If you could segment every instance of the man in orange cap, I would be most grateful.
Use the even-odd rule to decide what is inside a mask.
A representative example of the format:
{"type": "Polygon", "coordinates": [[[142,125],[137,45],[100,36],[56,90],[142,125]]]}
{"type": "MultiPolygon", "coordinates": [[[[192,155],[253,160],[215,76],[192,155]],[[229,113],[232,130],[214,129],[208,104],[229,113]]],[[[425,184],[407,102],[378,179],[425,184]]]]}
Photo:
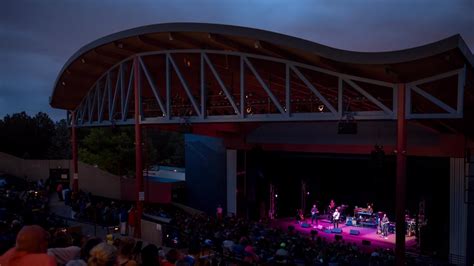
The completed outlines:
{"type": "Polygon", "coordinates": [[[16,239],[16,246],[12,248],[0,257],[0,265],[5,266],[27,266],[31,265],[44,266],[56,266],[57,264],[54,257],[48,256],[46,253],[48,245],[48,233],[44,229],[37,225],[32,225],[30,226],[24,226],[19,232],[16,239]]]}

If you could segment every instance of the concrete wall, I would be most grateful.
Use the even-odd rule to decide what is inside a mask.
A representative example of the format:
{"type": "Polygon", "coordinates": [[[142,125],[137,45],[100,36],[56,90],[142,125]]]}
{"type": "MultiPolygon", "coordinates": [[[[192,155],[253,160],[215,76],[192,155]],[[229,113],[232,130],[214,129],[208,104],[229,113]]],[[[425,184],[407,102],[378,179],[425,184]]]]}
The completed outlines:
{"type": "MultiPolygon", "coordinates": [[[[121,199],[121,182],[120,177],[112,174],[93,166],[80,162],[79,162],[78,166],[79,188],[85,191],[90,192],[93,194],[98,195],[109,198],[117,199],[121,199]]],[[[72,183],[72,177],[71,180],[72,183]]]]}
{"type": "Polygon", "coordinates": [[[141,222],[141,239],[145,242],[151,243],[154,244],[158,246],[162,246],[162,238],[163,233],[162,232],[162,228],[160,224],[142,219],[141,222]]]}
{"type": "MultiPolygon", "coordinates": [[[[31,180],[48,179],[50,169],[58,168],[69,169],[71,178],[70,180],[72,183],[72,162],[69,160],[26,160],[4,153],[0,152],[0,174],[1,172],[19,177],[27,176],[31,180]]],[[[79,178],[79,188],[93,194],[115,199],[121,199],[121,182],[120,177],[109,173],[98,168],[84,163],[79,162],[78,166],[79,178]]]]}
{"type": "MultiPolygon", "coordinates": [[[[147,181],[145,178],[144,182],[144,186],[145,198],[146,202],[159,203],[170,203],[172,199],[172,195],[173,183],[160,183],[151,181],[147,181]]],[[[136,191],[135,179],[122,179],[121,184],[121,196],[123,200],[135,201],[137,196],[136,191]]]]}
{"type": "MultiPolygon", "coordinates": [[[[31,180],[47,179],[49,176],[49,170],[53,168],[57,168],[70,169],[72,164],[70,160],[27,160],[23,159],[4,153],[0,152],[0,172],[6,173],[12,175],[19,177],[27,176],[31,180]]],[[[72,176],[71,173],[70,171],[70,176],[72,176]]]]}

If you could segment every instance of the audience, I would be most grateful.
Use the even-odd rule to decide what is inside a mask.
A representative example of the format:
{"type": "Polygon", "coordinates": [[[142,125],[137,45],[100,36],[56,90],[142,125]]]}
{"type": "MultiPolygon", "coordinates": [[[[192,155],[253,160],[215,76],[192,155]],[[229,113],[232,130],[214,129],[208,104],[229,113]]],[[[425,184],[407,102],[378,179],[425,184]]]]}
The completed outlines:
{"type": "Polygon", "coordinates": [[[142,266],[156,266],[160,265],[159,252],[157,246],[153,244],[150,244],[146,246],[141,250],[141,256],[142,266]]]}
{"type": "Polygon", "coordinates": [[[133,254],[133,250],[135,246],[135,240],[132,238],[126,237],[128,238],[124,238],[120,239],[118,251],[119,251],[117,260],[119,265],[122,266],[136,266],[137,262],[132,258],[133,254]]]}
{"type": "Polygon", "coordinates": [[[70,200],[65,196],[65,202],[69,202],[74,210],[76,219],[116,226],[120,224],[122,238],[117,238],[118,234],[108,234],[105,239],[93,238],[84,238],[80,235],[72,235],[61,219],[49,214],[49,198],[46,190],[48,186],[41,182],[35,182],[34,186],[21,189],[10,188],[4,193],[0,193],[0,254],[4,253],[0,258],[0,266],[27,265],[58,265],[77,266],[92,265],[159,266],[182,265],[253,264],[334,265],[394,265],[394,251],[382,249],[368,250],[351,243],[340,241],[328,241],[316,235],[310,236],[301,235],[296,230],[275,228],[266,220],[252,221],[236,217],[217,217],[204,214],[191,214],[170,205],[145,205],[144,212],[149,216],[164,218],[162,226],[163,232],[163,243],[167,252],[153,244],[144,243],[122,235],[133,236],[136,216],[136,210],[125,202],[119,202],[93,196],[87,192],[71,193],[70,200]],[[47,227],[51,234],[42,229],[47,227]]]}
{"type": "Polygon", "coordinates": [[[57,265],[55,258],[46,254],[48,243],[48,233],[38,225],[24,226],[19,232],[16,239],[16,245],[0,257],[0,265],[5,266],[20,266],[25,265],[50,266],[57,265]]]}
{"type": "Polygon", "coordinates": [[[117,249],[113,246],[105,243],[101,243],[96,246],[90,251],[90,256],[88,260],[88,266],[117,266],[119,265],[117,259],[117,249]]]}
{"type": "Polygon", "coordinates": [[[65,229],[63,230],[57,231],[53,237],[53,241],[51,243],[52,248],[49,248],[47,252],[49,255],[55,257],[58,265],[66,265],[69,261],[77,259],[80,257],[81,248],[77,246],[73,245],[73,240],[70,234],[67,233],[65,229]]]}
{"type": "Polygon", "coordinates": [[[96,246],[102,242],[103,241],[99,238],[89,238],[83,245],[80,252],[80,258],[73,260],[69,261],[66,265],[67,266],[86,266],[89,258],[90,256],[90,251],[96,246]]]}

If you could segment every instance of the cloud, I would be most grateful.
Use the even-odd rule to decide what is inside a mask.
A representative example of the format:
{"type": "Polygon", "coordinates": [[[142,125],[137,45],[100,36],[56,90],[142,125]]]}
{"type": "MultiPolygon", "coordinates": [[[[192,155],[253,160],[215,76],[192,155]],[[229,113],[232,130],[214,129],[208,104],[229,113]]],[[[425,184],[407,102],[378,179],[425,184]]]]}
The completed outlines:
{"type": "Polygon", "coordinates": [[[264,29],[295,36],[342,49],[362,51],[380,51],[402,49],[421,45],[460,33],[470,47],[474,51],[474,32],[471,28],[474,24],[474,1],[435,1],[429,0],[407,1],[316,1],[312,0],[292,1],[271,0],[255,1],[189,0],[161,1],[147,0],[143,1],[107,0],[102,1],[88,0],[45,0],[41,1],[29,0],[17,0],[3,3],[0,12],[0,62],[7,62],[0,65],[0,118],[8,113],[23,111],[45,111],[59,118],[64,115],[64,111],[54,111],[47,105],[53,84],[61,67],[73,53],[86,44],[106,35],[123,30],[149,24],[172,22],[200,22],[230,24],[264,29]]]}

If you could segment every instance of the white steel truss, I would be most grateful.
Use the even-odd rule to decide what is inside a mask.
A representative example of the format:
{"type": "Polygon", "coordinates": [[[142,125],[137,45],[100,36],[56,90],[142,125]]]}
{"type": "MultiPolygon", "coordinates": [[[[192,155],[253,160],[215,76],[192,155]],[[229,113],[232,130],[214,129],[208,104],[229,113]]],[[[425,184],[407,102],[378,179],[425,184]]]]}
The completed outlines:
{"type": "MultiPolygon", "coordinates": [[[[151,117],[145,116],[143,109],[143,100],[140,92],[139,95],[141,124],[163,124],[190,123],[239,122],[288,121],[336,121],[345,119],[348,115],[344,101],[344,83],[362,96],[373,106],[379,110],[351,111],[350,117],[357,120],[396,120],[397,108],[397,84],[345,74],[302,63],[272,57],[228,51],[198,50],[170,50],[166,51],[142,53],[126,59],[112,67],[99,78],[83,99],[75,111],[76,126],[100,126],[133,124],[133,110],[128,110],[133,92],[133,79],[139,78],[139,92],[143,90],[140,75],[134,78],[134,71],[131,69],[128,78],[128,85],[126,78],[126,69],[132,68],[134,59],[138,60],[138,73],[142,73],[152,92],[154,101],[162,115],[151,117]],[[258,82],[268,99],[268,105],[272,104],[277,111],[249,115],[246,111],[245,95],[250,91],[245,85],[245,69],[249,70],[258,82]],[[210,55],[226,55],[238,57],[240,62],[240,87],[237,92],[229,90],[210,58],[210,55]],[[292,103],[291,96],[294,90],[291,79],[292,74],[297,77],[328,111],[323,112],[319,111],[305,112],[292,112],[292,103]],[[285,73],[284,78],[284,101],[278,98],[261,75],[258,68],[252,63],[253,59],[276,63],[284,65],[285,73]],[[199,91],[200,101],[195,98],[186,78],[173,57],[179,54],[191,54],[198,55],[200,59],[200,80],[199,91]],[[229,107],[233,110],[232,114],[209,114],[208,100],[205,70],[207,66],[228,101],[229,107]],[[171,73],[175,73],[183,89],[192,109],[192,115],[180,116],[173,116],[171,111],[172,107],[172,97],[175,87],[171,86],[171,73]],[[317,72],[337,78],[337,88],[331,88],[337,96],[336,105],[332,104],[321,91],[322,87],[313,83],[303,74],[303,70],[317,72]],[[160,87],[151,75],[152,70],[146,65],[143,58],[152,55],[163,55],[165,59],[165,73],[163,77],[157,77],[165,80],[165,87],[160,87]],[[378,86],[391,92],[391,106],[387,106],[377,97],[369,93],[360,83],[364,83],[378,86]]],[[[466,67],[406,84],[406,119],[462,118],[463,113],[463,99],[466,67]],[[419,87],[421,85],[455,75],[458,77],[457,92],[457,109],[453,108],[419,87]],[[442,109],[447,113],[412,113],[412,95],[413,91],[442,109]]]]}

